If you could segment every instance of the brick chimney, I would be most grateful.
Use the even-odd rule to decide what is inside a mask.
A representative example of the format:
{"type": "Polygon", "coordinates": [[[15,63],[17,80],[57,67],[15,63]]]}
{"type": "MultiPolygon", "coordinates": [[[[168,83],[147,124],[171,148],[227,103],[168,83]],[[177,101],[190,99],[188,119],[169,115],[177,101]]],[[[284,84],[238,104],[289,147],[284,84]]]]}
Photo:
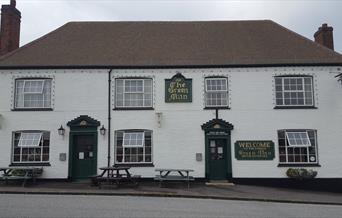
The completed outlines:
{"type": "Polygon", "coordinates": [[[0,43],[0,55],[3,55],[12,51],[18,48],[19,48],[20,31],[21,13],[20,11],[16,9],[16,0],[11,0],[9,5],[2,5],[1,12],[1,22],[0,43]]]}
{"type": "Polygon", "coordinates": [[[322,26],[318,28],[314,35],[315,41],[315,42],[320,44],[330,49],[334,50],[333,35],[333,27],[328,26],[326,23],[324,24],[322,24],[322,26]]]}

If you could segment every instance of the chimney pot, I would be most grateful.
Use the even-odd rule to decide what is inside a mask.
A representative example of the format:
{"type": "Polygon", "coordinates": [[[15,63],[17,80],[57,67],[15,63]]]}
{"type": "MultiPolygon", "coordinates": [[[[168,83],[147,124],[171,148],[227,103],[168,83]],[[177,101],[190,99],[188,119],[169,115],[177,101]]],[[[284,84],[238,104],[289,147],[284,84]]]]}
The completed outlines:
{"type": "Polygon", "coordinates": [[[314,35],[315,41],[315,42],[320,44],[332,50],[334,50],[333,35],[333,27],[328,26],[328,25],[329,24],[325,23],[320,27],[319,27],[317,31],[316,31],[314,35]]]}
{"type": "Polygon", "coordinates": [[[15,8],[16,6],[16,0],[11,0],[10,3],[11,6],[15,8]]]}

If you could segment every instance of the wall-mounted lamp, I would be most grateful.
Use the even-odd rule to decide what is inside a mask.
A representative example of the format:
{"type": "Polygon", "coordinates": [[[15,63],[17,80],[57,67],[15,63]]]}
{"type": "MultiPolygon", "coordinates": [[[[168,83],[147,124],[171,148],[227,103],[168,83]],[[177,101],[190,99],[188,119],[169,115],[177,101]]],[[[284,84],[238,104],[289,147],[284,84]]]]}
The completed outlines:
{"type": "Polygon", "coordinates": [[[62,125],[61,126],[58,130],[58,134],[64,136],[65,132],[65,130],[62,125]]]}
{"type": "Polygon", "coordinates": [[[162,115],[162,112],[156,112],[157,119],[157,123],[159,128],[161,127],[162,117],[163,113],[162,115]]]}
{"type": "Polygon", "coordinates": [[[100,133],[101,135],[105,135],[106,131],[106,127],[105,129],[104,124],[100,129],[100,133]]]}

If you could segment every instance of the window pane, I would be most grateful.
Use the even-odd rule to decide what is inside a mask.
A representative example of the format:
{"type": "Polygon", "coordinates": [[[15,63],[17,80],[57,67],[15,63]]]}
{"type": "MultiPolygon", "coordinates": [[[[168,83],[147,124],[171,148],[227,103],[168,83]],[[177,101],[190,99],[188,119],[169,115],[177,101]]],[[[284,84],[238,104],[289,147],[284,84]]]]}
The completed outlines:
{"type": "Polygon", "coordinates": [[[49,152],[50,132],[16,132],[14,135],[14,141],[13,158],[13,162],[45,162],[49,161],[49,152]]]}
{"type": "Polygon", "coordinates": [[[315,137],[315,130],[290,131],[286,131],[282,130],[278,132],[279,156],[279,161],[285,163],[283,162],[294,163],[317,163],[317,153],[315,137]],[[286,140],[284,143],[284,131],[285,133],[286,140]]]}
{"type": "Polygon", "coordinates": [[[15,107],[18,108],[50,108],[51,106],[51,88],[52,80],[50,79],[46,79],[42,80],[16,80],[15,101],[15,107]]]}
{"type": "Polygon", "coordinates": [[[20,138],[18,146],[24,147],[33,146],[39,146],[42,134],[43,133],[22,133],[20,138]]]}
{"type": "Polygon", "coordinates": [[[116,161],[120,163],[134,163],[151,162],[152,158],[152,154],[151,133],[153,132],[145,130],[145,131],[130,132],[116,131],[115,134],[115,139],[116,161]],[[119,140],[123,140],[122,143],[124,147],[119,146],[120,144],[119,140]]]}
{"type": "Polygon", "coordinates": [[[208,78],[205,80],[206,88],[206,98],[205,100],[206,106],[213,107],[228,106],[228,94],[227,79],[225,78],[208,78]]]}
{"type": "Polygon", "coordinates": [[[288,77],[278,77],[275,79],[276,99],[276,105],[298,106],[309,105],[307,106],[311,106],[313,105],[312,94],[312,78],[310,77],[298,77],[294,78],[288,77]],[[285,91],[282,90],[282,84],[284,84],[284,89],[285,91]]]}

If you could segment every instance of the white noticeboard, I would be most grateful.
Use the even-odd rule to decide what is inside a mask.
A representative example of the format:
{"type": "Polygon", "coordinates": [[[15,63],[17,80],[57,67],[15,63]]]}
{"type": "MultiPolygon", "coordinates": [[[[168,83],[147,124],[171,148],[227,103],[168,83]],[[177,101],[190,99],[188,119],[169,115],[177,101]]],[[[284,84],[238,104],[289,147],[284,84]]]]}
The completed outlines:
{"type": "Polygon", "coordinates": [[[84,152],[79,152],[79,159],[84,159],[84,152]]]}

